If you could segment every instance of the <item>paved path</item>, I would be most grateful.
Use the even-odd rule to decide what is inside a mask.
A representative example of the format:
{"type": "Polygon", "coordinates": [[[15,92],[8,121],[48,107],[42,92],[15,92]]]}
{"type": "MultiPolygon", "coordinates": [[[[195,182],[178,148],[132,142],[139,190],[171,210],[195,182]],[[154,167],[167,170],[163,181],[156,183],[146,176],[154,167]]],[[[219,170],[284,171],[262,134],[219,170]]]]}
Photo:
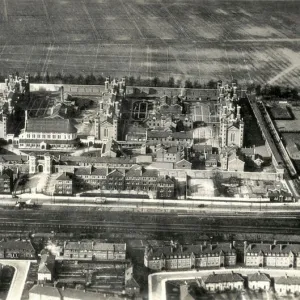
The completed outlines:
{"type": "Polygon", "coordinates": [[[205,278],[214,272],[218,274],[221,273],[231,273],[232,271],[246,276],[250,274],[256,273],[258,271],[269,274],[272,277],[278,277],[287,275],[290,276],[300,276],[300,270],[282,269],[274,269],[262,268],[258,269],[250,268],[252,269],[244,268],[235,268],[231,269],[223,269],[194,271],[188,271],[166,272],[159,272],[148,276],[149,294],[148,300],[166,300],[166,282],[173,280],[186,280],[198,278],[205,278]]]}
{"type": "Polygon", "coordinates": [[[26,280],[30,265],[31,262],[35,262],[37,261],[23,260],[0,260],[0,264],[7,265],[14,267],[15,271],[9,291],[6,300],[20,300],[22,295],[26,280]]]}

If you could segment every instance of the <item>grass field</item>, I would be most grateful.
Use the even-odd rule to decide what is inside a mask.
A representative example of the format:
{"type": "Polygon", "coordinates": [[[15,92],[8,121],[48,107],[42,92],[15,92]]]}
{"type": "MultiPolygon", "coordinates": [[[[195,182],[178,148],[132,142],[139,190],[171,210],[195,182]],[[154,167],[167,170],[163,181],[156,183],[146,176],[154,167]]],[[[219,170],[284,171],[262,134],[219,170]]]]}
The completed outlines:
{"type": "Polygon", "coordinates": [[[226,80],[238,79],[241,84],[252,82],[297,85],[300,72],[300,21],[299,17],[300,1],[294,0],[275,1],[263,0],[115,0],[0,0],[0,69],[3,74],[17,70],[21,73],[26,72],[33,74],[37,72],[87,74],[91,73],[116,76],[131,75],[145,78],[157,76],[163,79],[173,76],[177,79],[191,78],[202,83],[212,79],[222,78],[226,80]]]}

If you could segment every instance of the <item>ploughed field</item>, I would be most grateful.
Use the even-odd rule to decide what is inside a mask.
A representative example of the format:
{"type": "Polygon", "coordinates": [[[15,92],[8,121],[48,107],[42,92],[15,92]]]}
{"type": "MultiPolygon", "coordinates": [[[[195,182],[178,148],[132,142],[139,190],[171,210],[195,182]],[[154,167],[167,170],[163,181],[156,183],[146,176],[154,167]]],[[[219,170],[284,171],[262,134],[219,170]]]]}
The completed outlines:
{"type": "Polygon", "coordinates": [[[288,0],[275,1],[267,0],[213,0],[36,0],[0,0],[0,69],[3,75],[13,71],[34,73],[39,72],[53,74],[60,72],[64,74],[99,74],[115,76],[140,76],[147,79],[156,76],[162,79],[167,79],[171,76],[183,80],[189,78],[204,83],[211,79],[236,79],[242,84],[253,82],[298,85],[300,60],[299,56],[300,44],[300,1],[288,0]]]}

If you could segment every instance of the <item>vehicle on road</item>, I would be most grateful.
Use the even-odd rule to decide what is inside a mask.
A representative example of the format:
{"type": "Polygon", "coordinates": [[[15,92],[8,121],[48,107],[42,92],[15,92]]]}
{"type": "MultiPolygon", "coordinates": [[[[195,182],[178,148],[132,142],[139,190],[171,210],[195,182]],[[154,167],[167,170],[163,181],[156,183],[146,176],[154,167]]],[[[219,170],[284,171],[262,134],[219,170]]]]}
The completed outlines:
{"type": "Polygon", "coordinates": [[[105,197],[101,197],[99,198],[95,198],[95,203],[102,204],[106,203],[106,198],[105,197]]]}
{"type": "Polygon", "coordinates": [[[37,208],[37,204],[33,201],[30,199],[26,201],[19,201],[21,200],[16,201],[15,207],[19,209],[33,209],[37,208]]]}

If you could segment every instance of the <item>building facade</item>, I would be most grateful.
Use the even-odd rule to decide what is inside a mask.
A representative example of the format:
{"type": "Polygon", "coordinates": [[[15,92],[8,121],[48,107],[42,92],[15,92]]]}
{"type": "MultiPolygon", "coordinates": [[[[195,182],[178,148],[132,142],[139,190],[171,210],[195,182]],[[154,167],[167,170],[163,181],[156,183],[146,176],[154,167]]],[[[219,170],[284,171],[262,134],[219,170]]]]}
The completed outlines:
{"type": "Polygon", "coordinates": [[[163,270],[161,269],[171,270],[186,269],[208,267],[218,267],[232,266],[236,265],[236,251],[234,247],[231,243],[209,244],[203,243],[205,244],[191,245],[180,245],[172,244],[169,246],[156,248],[150,247],[146,247],[144,255],[144,265],[150,269],[155,270],[163,270]]]}
{"type": "Polygon", "coordinates": [[[57,119],[39,118],[27,119],[26,115],[27,113],[25,111],[25,127],[21,131],[19,138],[19,149],[33,149],[38,150],[57,149],[61,149],[68,150],[77,148],[78,144],[77,135],[77,130],[71,122],[70,119],[57,119]]]}
{"type": "Polygon", "coordinates": [[[17,241],[11,240],[9,241],[1,241],[0,244],[0,256],[1,258],[10,259],[32,259],[36,257],[36,253],[30,241],[17,241]]]}
{"type": "Polygon", "coordinates": [[[233,273],[219,274],[215,274],[209,275],[207,279],[205,279],[205,286],[207,290],[207,291],[212,292],[232,291],[236,290],[238,291],[243,289],[244,287],[244,279],[240,274],[231,272],[233,273]]]}
{"type": "Polygon", "coordinates": [[[258,272],[254,274],[248,276],[248,285],[249,289],[256,290],[262,290],[267,291],[270,289],[271,285],[271,280],[268,274],[258,272]]]}
{"type": "Polygon", "coordinates": [[[258,244],[252,243],[248,245],[245,241],[244,256],[244,262],[246,266],[259,267],[284,267],[288,268],[295,267],[300,267],[300,245],[296,244],[278,244],[275,242],[272,244],[266,244],[262,243],[258,244]]]}
{"type": "Polygon", "coordinates": [[[72,174],[64,173],[63,173],[56,179],[55,190],[55,194],[58,195],[72,195],[73,193],[73,181],[72,174]]]}

